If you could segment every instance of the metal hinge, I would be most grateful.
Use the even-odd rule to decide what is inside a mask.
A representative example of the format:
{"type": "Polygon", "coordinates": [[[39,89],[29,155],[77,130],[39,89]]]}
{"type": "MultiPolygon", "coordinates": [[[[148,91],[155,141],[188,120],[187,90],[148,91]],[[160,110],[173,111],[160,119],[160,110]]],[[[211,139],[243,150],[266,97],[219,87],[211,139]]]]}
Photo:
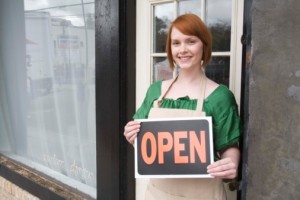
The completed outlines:
{"type": "Polygon", "coordinates": [[[247,38],[245,34],[244,33],[241,37],[241,43],[244,45],[248,44],[247,43],[247,38]]]}

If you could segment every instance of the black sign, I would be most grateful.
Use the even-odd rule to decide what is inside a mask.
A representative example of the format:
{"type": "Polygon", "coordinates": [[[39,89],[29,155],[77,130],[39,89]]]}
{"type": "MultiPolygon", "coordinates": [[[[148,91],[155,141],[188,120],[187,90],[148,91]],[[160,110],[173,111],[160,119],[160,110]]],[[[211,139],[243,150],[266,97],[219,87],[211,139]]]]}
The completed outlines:
{"type": "Polygon", "coordinates": [[[141,120],[141,128],[135,143],[135,155],[136,177],[166,177],[170,178],[187,177],[212,177],[207,172],[207,166],[213,162],[213,145],[212,130],[211,117],[203,117],[199,118],[183,118],[152,120],[141,120]]]}

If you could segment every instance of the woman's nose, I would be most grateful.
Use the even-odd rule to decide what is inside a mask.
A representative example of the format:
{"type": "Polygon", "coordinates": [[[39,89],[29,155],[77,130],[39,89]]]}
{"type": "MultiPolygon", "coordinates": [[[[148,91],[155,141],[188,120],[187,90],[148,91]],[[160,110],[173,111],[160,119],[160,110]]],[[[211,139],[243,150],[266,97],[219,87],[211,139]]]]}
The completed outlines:
{"type": "Polygon", "coordinates": [[[186,50],[186,46],[183,42],[183,44],[181,44],[180,48],[180,52],[186,52],[187,48],[186,50]]]}

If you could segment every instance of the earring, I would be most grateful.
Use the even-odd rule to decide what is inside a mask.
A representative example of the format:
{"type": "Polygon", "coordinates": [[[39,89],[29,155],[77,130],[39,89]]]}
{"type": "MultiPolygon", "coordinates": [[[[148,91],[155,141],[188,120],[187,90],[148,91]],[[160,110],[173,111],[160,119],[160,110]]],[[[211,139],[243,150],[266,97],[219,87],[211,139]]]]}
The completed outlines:
{"type": "Polygon", "coordinates": [[[175,62],[174,63],[174,71],[175,75],[179,75],[178,74],[180,70],[180,69],[179,65],[175,62]]]}

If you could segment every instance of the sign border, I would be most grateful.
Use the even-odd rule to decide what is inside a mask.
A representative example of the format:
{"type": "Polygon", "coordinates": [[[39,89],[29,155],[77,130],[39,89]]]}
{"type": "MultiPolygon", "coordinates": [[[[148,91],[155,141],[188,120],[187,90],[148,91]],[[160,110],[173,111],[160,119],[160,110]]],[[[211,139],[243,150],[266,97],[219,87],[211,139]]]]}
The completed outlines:
{"type": "MultiPolygon", "coordinates": [[[[212,120],[212,116],[206,116],[204,117],[189,117],[169,118],[164,118],[144,119],[136,119],[135,121],[145,122],[150,121],[169,121],[188,120],[207,120],[209,125],[209,137],[211,138],[209,143],[210,155],[210,159],[211,163],[208,164],[210,164],[214,163],[214,156],[213,137],[212,120]]],[[[134,162],[135,170],[135,178],[214,178],[214,177],[207,173],[208,174],[186,174],[178,175],[174,174],[162,175],[142,175],[138,173],[137,151],[137,138],[135,138],[134,145],[134,162]]]]}

